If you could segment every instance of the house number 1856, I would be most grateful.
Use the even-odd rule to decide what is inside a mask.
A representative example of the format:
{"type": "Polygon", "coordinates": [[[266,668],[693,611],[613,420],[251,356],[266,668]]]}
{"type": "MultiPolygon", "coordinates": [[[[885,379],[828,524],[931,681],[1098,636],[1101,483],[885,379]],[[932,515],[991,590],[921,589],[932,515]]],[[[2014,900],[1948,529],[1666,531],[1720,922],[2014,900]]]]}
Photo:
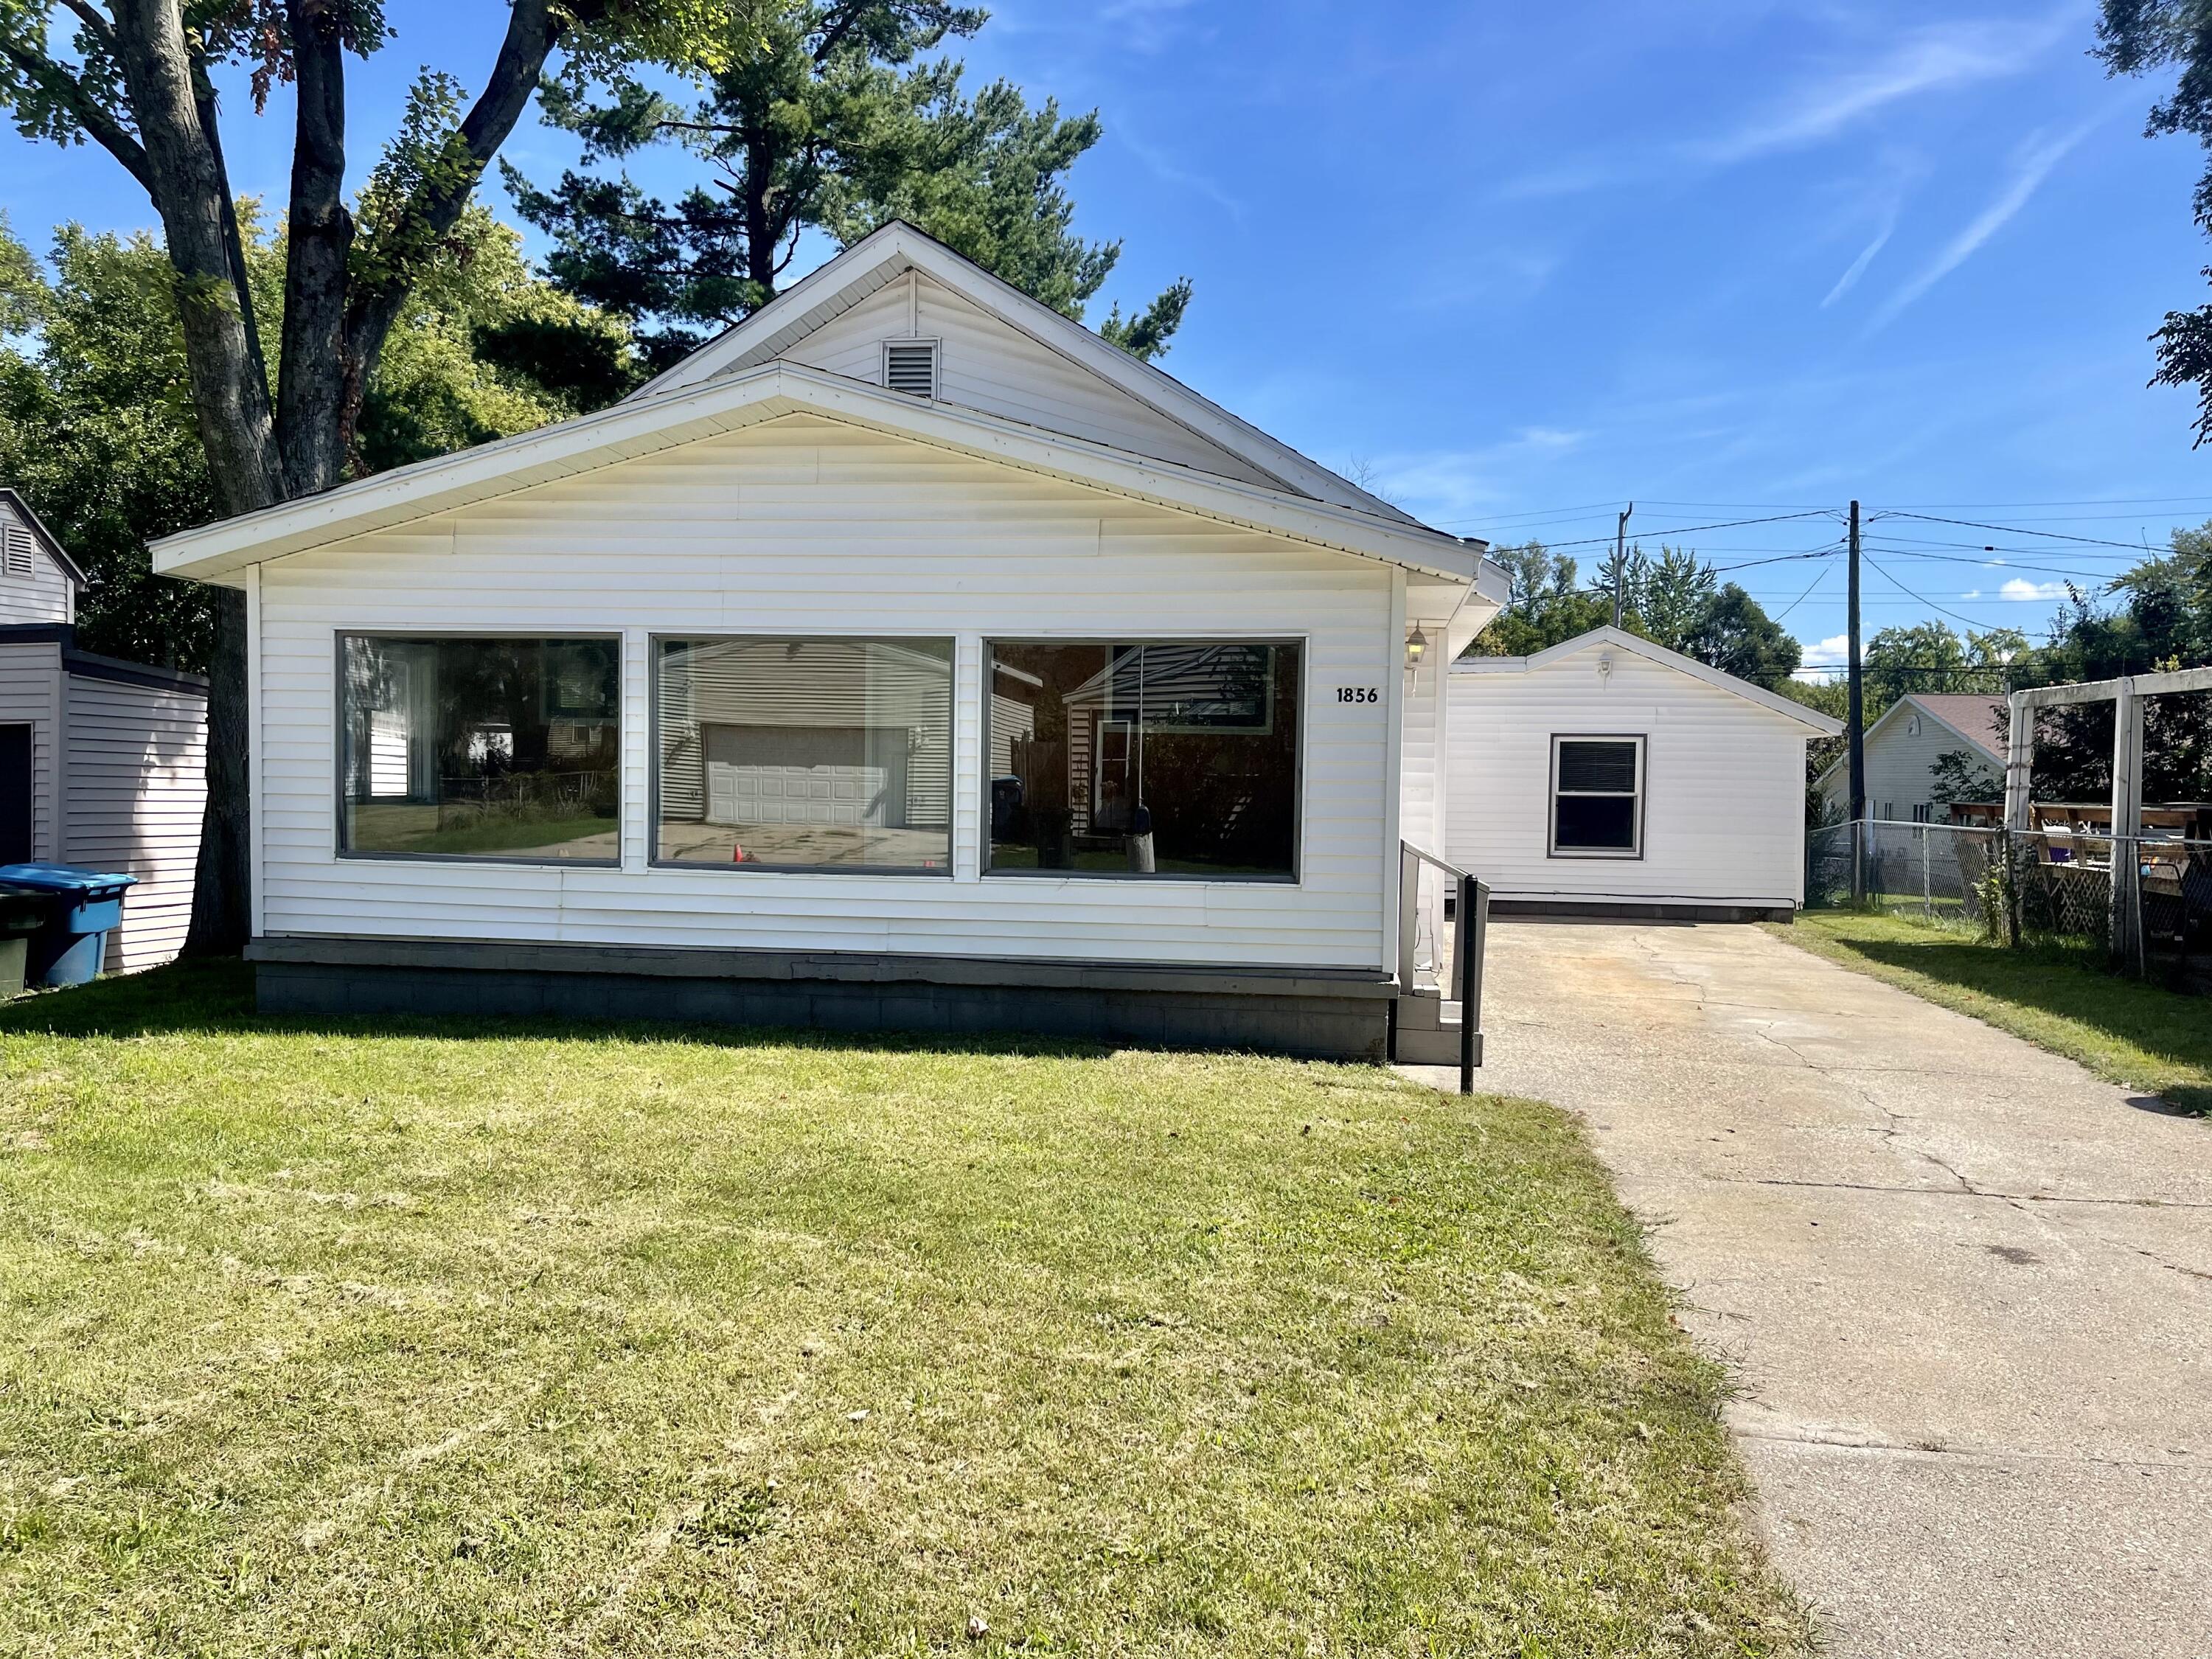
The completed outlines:
{"type": "Polygon", "coordinates": [[[1337,698],[1340,704],[1374,703],[1380,700],[1378,689],[1372,687],[1341,686],[1337,689],[1337,698]]]}

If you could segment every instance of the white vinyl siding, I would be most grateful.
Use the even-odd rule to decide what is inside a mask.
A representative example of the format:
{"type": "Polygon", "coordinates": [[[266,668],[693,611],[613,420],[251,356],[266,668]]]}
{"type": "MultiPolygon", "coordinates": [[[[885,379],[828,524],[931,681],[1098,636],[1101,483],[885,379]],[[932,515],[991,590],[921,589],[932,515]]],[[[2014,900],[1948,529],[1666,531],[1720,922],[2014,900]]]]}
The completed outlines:
{"type": "Polygon", "coordinates": [[[32,727],[32,800],[33,857],[46,860],[57,858],[58,850],[63,750],[59,738],[64,714],[59,646],[52,641],[0,642],[0,724],[27,724],[32,727]]]}
{"type": "Polygon", "coordinates": [[[1444,858],[1443,835],[1448,781],[1439,767],[1444,733],[1444,712],[1437,690],[1444,671],[1437,631],[1433,629],[1421,662],[1403,671],[1403,723],[1400,832],[1402,838],[1435,856],[1444,858]]]}
{"type": "Polygon", "coordinates": [[[1525,672],[1461,666],[1449,675],[1448,859],[1492,884],[1498,899],[1784,906],[1802,900],[1805,727],[1726,690],[1622,650],[1611,651],[1612,672],[1601,678],[1595,648],[1525,672]],[[1549,853],[1553,738],[1644,738],[1642,857],[1554,858],[1549,853]]]}
{"type": "Polygon", "coordinates": [[[109,945],[107,971],[136,971],[173,959],[187,932],[205,799],[205,699],[199,694],[71,674],[65,678],[69,742],[66,821],[62,861],[98,871],[127,873],[138,878],[125,897],[121,929],[109,945]]]}
{"type": "MultiPolygon", "coordinates": [[[[1915,809],[1931,805],[1936,779],[1933,769],[1938,759],[1947,753],[1963,752],[1974,757],[1986,784],[1985,800],[2001,801],[2003,795],[2002,763],[1988,759],[1977,747],[1932,716],[1905,703],[1868,733],[1864,746],[1867,799],[1875,816],[1910,822],[1915,818],[1915,809]]],[[[1838,817],[1849,815],[1848,766],[1838,768],[1823,781],[1822,794],[1838,817]]]]}
{"type": "Polygon", "coordinates": [[[1245,482],[1280,489],[1280,483],[925,277],[916,276],[912,296],[907,277],[896,279],[783,352],[784,359],[871,384],[884,384],[884,342],[913,336],[937,342],[936,396],[943,401],[1245,482]]]}
{"type": "Polygon", "coordinates": [[[0,542],[20,549],[28,556],[14,562],[0,556],[0,626],[33,623],[64,623],[73,620],[74,585],[4,501],[0,502],[0,542]]]}
{"type": "Polygon", "coordinates": [[[808,416],[796,416],[514,494],[435,520],[267,563],[261,576],[263,928],[267,933],[875,951],[1380,969],[1384,965],[1388,703],[1339,704],[1338,685],[1378,685],[1399,667],[1389,567],[808,416]],[[987,823],[979,664],[984,638],[1301,638],[1308,643],[1299,884],[978,879],[977,848],[987,823]],[[750,633],[955,639],[955,878],[647,866],[647,638],[750,633]],[[333,854],[335,635],[470,628],[562,635],[586,628],[624,634],[623,869],[337,861],[333,854]]]}

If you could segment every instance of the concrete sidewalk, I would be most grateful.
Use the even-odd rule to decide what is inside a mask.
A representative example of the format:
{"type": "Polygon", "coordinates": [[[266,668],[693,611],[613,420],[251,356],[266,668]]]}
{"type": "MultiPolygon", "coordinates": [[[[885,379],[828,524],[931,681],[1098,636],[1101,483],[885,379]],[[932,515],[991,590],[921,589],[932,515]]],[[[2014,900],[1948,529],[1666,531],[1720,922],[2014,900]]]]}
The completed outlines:
{"type": "Polygon", "coordinates": [[[1753,927],[1500,923],[1492,931],[1481,1088],[1549,1099],[1583,1113],[1627,1204],[1651,1224],[1662,1270],[1686,1293],[1686,1323],[1735,1369],[1744,1389],[1729,1419],[1762,1492],[1762,1523],[1778,1561],[1816,1608],[1836,1651],[1845,1656],[2212,1656],[2212,1130],[1995,1030],[1822,961],[1753,927]]]}

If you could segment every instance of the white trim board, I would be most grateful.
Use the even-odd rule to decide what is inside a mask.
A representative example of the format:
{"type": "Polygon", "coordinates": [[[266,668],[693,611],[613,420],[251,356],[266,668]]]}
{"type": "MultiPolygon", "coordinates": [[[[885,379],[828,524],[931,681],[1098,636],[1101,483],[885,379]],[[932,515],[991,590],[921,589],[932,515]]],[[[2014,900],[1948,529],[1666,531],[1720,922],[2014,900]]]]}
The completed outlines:
{"type": "Polygon", "coordinates": [[[1808,727],[1824,738],[1842,735],[1844,723],[1788,698],[1621,629],[1605,625],[1528,657],[1472,657],[1460,659],[1451,665],[1454,674],[1522,674],[1549,668],[1572,656],[1599,647],[1621,649],[1662,667],[1671,669],[1808,727]]]}
{"type": "Polygon", "coordinates": [[[161,574],[211,580],[234,580],[246,567],[440,514],[789,414],[811,413],[1236,525],[1379,561],[1472,588],[1486,570],[1479,546],[1405,520],[1252,486],[1189,468],[780,362],[394,471],[323,493],[167,537],[150,544],[154,568],[161,574]]]}

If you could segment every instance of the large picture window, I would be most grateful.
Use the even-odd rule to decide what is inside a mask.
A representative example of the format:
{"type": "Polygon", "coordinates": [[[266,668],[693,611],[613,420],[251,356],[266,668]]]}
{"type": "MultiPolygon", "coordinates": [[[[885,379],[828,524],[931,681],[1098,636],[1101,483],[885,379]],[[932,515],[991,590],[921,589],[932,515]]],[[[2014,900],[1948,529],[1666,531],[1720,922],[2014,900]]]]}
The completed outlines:
{"type": "Polygon", "coordinates": [[[341,638],[340,850],[343,854],[616,862],[619,855],[619,641],[611,639],[422,638],[349,635],[341,638]]]}
{"type": "Polygon", "coordinates": [[[1553,738],[1551,851],[1554,856],[1639,857],[1643,829],[1644,739],[1640,737],[1561,737],[1553,738]]]}
{"type": "Polygon", "coordinates": [[[1298,819],[1301,648],[1297,644],[1226,640],[1096,642],[994,642],[988,648],[988,812],[992,872],[1295,880],[1298,819]]]}
{"type": "Polygon", "coordinates": [[[666,862],[790,869],[870,870],[950,873],[953,646],[951,640],[751,637],[662,639],[655,643],[655,858],[666,862]]]}

